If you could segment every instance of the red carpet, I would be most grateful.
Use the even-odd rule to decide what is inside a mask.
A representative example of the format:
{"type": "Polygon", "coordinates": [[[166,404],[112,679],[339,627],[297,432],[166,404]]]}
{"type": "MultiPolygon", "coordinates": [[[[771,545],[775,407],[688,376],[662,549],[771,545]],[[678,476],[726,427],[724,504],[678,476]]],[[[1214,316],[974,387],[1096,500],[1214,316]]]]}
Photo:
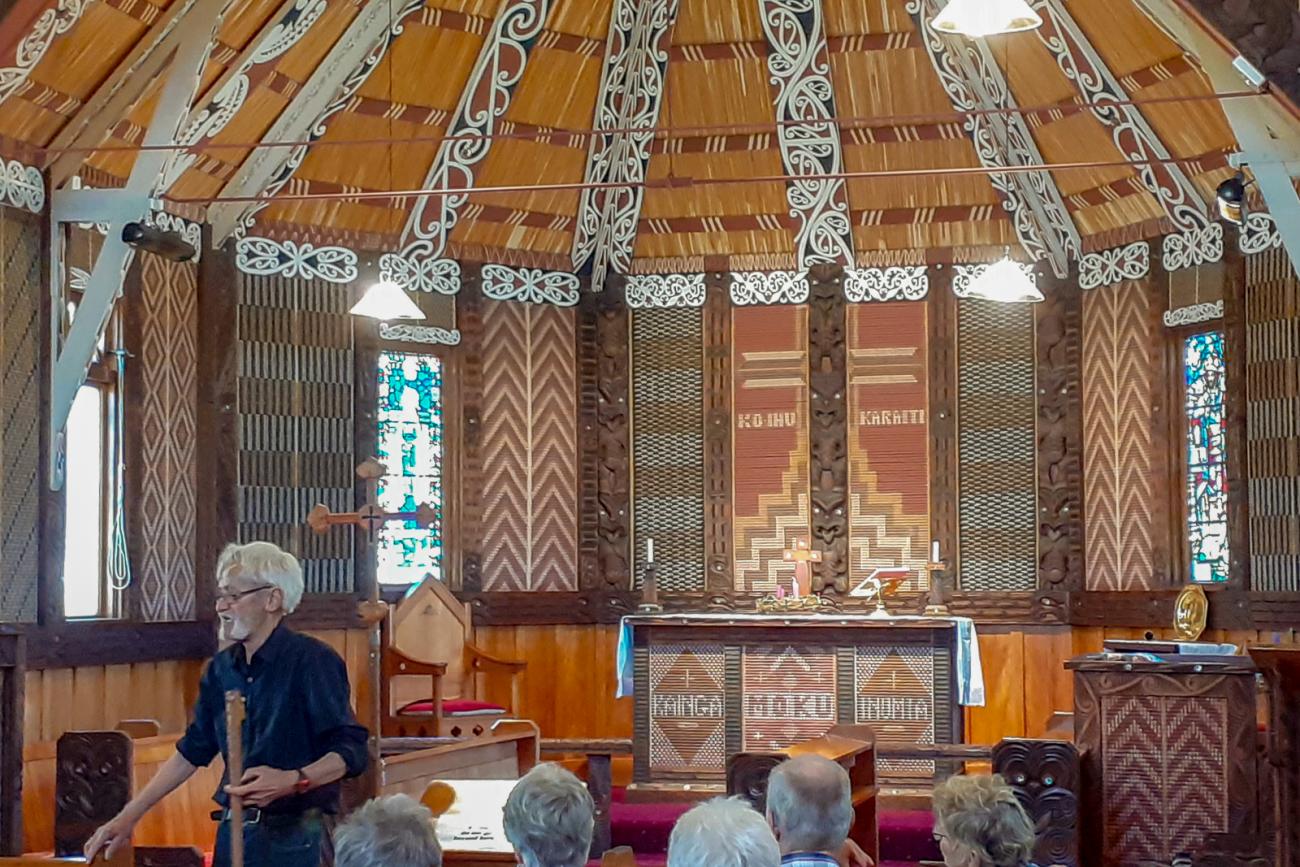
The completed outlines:
{"type": "MultiPolygon", "coordinates": [[[[630,846],[637,855],[638,867],[662,867],[671,831],[678,817],[690,808],[691,804],[668,802],[626,804],[623,789],[614,789],[611,807],[611,838],[613,846],[630,846]]],[[[932,815],[927,811],[905,811],[883,811],[878,818],[882,867],[897,867],[923,860],[943,860],[932,835],[932,815]]]]}

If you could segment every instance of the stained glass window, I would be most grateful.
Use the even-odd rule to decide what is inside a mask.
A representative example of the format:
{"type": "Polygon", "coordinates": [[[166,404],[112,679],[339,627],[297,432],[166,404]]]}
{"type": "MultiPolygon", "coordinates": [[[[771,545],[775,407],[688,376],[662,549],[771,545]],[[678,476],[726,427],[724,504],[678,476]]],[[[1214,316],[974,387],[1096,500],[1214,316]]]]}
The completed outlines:
{"type": "Polygon", "coordinates": [[[413,511],[425,503],[433,508],[438,518],[431,527],[419,527],[413,522],[388,522],[377,532],[376,565],[378,580],[383,583],[406,584],[422,581],[427,574],[442,578],[443,537],[442,533],[444,436],[442,393],[443,364],[438,356],[382,351],[378,361],[377,457],[389,470],[378,482],[377,493],[380,507],[386,511],[413,511]]]}
{"type": "Polygon", "coordinates": [[[1186,484],[1190,579],[1202,583],[1226,581],[1228,577],[1227,507],[1224,418],[1224,344],[1222,332],[1206,332],[1186,337],[1183,347],[1183,366],[1185,386],[1185,416],[1187,425],[1186,484]]]}

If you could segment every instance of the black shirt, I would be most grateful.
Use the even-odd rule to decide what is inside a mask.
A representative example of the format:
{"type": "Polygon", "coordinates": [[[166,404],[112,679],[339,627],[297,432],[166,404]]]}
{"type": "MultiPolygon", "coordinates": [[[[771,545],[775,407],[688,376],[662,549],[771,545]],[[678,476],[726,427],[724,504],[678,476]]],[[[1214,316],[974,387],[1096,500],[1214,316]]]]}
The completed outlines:
{"type": "MultiPolygon", "coordinates": [[[[348,778],[361,774],[368,764],[367,730],[358,724],[349,704],[349,685],[344,662],[330,647],[313,638],[293,632],[281,622],[248,663],[243,643],[236,643],[216,654],[202,676],[193,719],[176,750],[195,767],[207,766],[218,753],[226,757],[225,693],[229,690],[242,691],[246,700],[246,717],[242,729],[244,769],[260,766],[296,771],[335,751],[346,763],[348,778]]],[[[267,813],[297,813],[313,807],[335,813],[339,802],[339,785],[337,781],[302,794],[283,797],[268,806],[267,813]]],[[[226,773],[213,799],[224,807],[228,802],[226,773]]]]}

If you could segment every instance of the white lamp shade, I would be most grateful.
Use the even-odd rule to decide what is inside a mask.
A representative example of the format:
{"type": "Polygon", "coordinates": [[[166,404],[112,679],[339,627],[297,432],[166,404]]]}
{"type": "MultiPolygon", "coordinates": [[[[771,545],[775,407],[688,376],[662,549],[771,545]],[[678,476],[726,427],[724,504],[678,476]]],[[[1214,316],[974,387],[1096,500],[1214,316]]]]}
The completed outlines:
{"type": "Polygon", "coordinates": [[[965,297],[1012,303],[1030,303],[1043,301],[1044,297],[1032,280],[1018,264],[1005,257],[986,268],[971,282],[965,297]]]}
{"type": "Polygon", "coordinates": [[[930,23],[934,29],[946,33],[978,37],[1029,30],[1042,26],[1042,18],[1023,0],[951,0],[930,23]]]}
{"type": "Polygon", "coordinates": [[[380,280],[371,286],[362,297],[349,311],[352,315],[367,317],[383,321],[400,320],[423,320],[425,317],[423,312],[398,284],[390,280],[380,280]]]}

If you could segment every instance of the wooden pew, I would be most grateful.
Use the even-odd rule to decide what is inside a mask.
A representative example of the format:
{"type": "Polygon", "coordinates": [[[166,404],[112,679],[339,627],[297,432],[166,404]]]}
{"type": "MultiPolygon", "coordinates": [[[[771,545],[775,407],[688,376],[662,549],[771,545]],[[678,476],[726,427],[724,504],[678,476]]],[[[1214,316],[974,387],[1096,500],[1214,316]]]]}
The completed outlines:
{"type": "Polygon", "coordinates": [[[795,744],[775,752],[743,752],[732,755],[727,762],[727,794],[744,796],[760,811],[765,811],[768,778],[775,767],[787,759],[802,755],[818,755],[839,763],[848,772],[855,817],[849,835],[868,855],[873,862],[878,861],[877,798],[874,734],[868,725],[835,725],[822,737],[795,744]]]}

